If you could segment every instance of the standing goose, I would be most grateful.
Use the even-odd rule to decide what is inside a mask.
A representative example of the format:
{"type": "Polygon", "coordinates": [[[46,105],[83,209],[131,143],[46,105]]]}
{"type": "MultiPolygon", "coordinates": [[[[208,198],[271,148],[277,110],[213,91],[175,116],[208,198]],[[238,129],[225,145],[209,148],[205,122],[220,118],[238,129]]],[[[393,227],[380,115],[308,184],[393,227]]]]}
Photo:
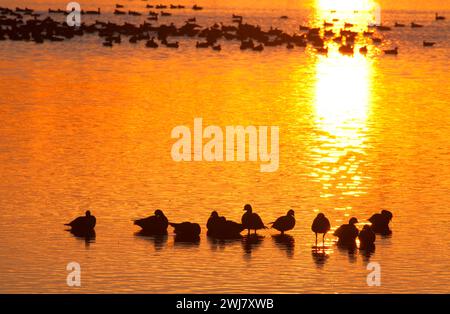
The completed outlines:
{"type": "Polygon", "coordinates": [[[317,246],[317,234],[323,234],[323,246],[324,244],[324,239],[331,226],[329,221],[323,213],[319,213],[314,220],[311,227],[312,231],[315,233],[316,239],[316,248],[317,246]]]}
{"type": "Polygon", "coordinates": [[[295,225],[296,221],[294,215],[294,210],[290,209],[285,216],[282,216],[276,219],[276,221],[272,223],[272,228],[273,228],[281,232],[282,236],[285,233],[283,232],[293,229],[295,225]]]}
{"type": "Polygon", "coordinates": [[[247,211],[243,215],[241,219],[242,224],[243,228],[248,230],[248,234],[250,234],[250,230],[254,230],[255,235],[258,229],[262,229],[266,228],[262,220],[258,214],[252,212],[252,208],[250,204],[246,204],[244,207],[244,211],[247,211]]]}
{"type": "Polygon", "coordinates": [[[242,224],[237,223],[229,220],[222,216],[219,216],[217,212],[213,211],[207,223],[207,229],[208,227],[207,235],[215,238],[224,239],[233,239],[241,237],[240,233],[244,230],[242,224]]]}
{"type": "Polygon", "coordinates": [[[359,231],[357,227],[354,225],[359,222],[358,221],[355,217],[353,217],[349,220],[348,224],[341,225],[334,233],[335,236],[338,237],[338,245],[347,246],[351,247],[350,246],[354,247],[356,243],[355,242],[356,238],[358,237],[359,231]]]}
{"type": "Polygon", "coordinates": [[[374,243],[376,239],[376,236],[369,225],[364,225],[363,229],[361,231],[358,236],[358,237],[360,241],[360,249],[363,250],[374,248],[374,243]]]}
{"type": "Polygon", "coordinates": [[[96,224],[96,220],[95,216],[91,215],[91,213],[88,209],[85,213],[85,216],[82,216],[78,217],[69,223],[65,224],[66,226],[70,226],[72,232],[83,234],[83,233],[87,234],[93,231],[96,224]]]}
{"type": "Polygon", "coordinates": [[[154,213],[154,215],[146,218],[140,219],[134,221],[134,224],[139,226],[142,228],[142,232],[146,233],[147,234],[158,235],[162,235],[167,234],[168,220],[162,211],[163,210],[157,209],[154,213]]]}
{"type": "Polygon", "coordinates": [[[389,224],[393,217],[393,215],[390,211],[386,210],[382,210],[381,213],[377,213],[371,216],[368,220],[372,225],[371,227],[374,232],[377,233],[385,235],[392,233],[392,232],[389,227],[389,224]]]}

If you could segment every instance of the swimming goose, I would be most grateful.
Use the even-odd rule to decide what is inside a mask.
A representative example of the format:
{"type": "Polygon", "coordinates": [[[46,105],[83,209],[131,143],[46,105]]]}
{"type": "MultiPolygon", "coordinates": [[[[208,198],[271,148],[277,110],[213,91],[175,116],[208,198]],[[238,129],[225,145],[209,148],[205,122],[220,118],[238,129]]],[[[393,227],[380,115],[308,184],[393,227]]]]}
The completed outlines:
{"type": "Polygon", "coordinates": [[[395,27],[405,27],[405,24],[400,23],[396,22],[395,23],[395,27]]]}
{"type": "Polygon", "coordinates": [[[398,53],[398,47],[393,48],[395,49],[389,50],[384,50],[385,55],[386,54],[393,55],[397,55],[398,53]]]}
{"type": "Polygon", "coordinates": [[[431,47],[435,45],[435,42],[431,42],[423,41],[423,46],[426,47],[431,47]]]}
{"type": "Polygon", "coordinates": [[[445,16],[439,16],[438,13],[435,13],[435,20],[445,20],[445,16]]]}
{"type": "Polygon", "coordinates": [[[359,233],[359,231],[355,224],[358,223],[357,219],[354,217],[350,219],[348,224],[341,225],[338,229],[335,230],[334,235],[334,236],[338,237],[338,245],[349,246],[353,246],[355,245],[355,241],[359,233]]]}
{"type": "Polygon", "coordinates": [[[312,230],[315,234],[316,238],[316,247],[317,245],[317,234],[323,234],[323,246],[324,244],[324,239],[331,226],[329,221],[323,213],[319,213],[314,220],[311,227],[312,230]]]}
{"type": "Polygon", "coordinates": [[[358,236],[358,237],[360,241],[360,249],[363,250],[369,249],[374,247],[374,243],[376,239],[376,235],[375,234],[369,225],[364,225],[363,229],[361,231],[358,236]]]}
{"type": "Polygon", "coordinates": [[[90,211],[88,209],[85,213],[85,216],[82,216],[78,217],[69,223],[68,223],[64,225],[69,226],[71,227],[71,231],[79,233],[88,233],[92,231],[95,227],[96,223],[96,217],[92,215],[90,211]]]}
{"type": "Polygon", "coordinates": [[[149,48],[158,48],[158,44],[155,41],[153,36],[151,39],[146,42],[146,47],[149,48]]]}
{"type": "Polygon", "coordinates": [[[286,231],[288,231],[294,228],[296,221],[294,215],[294,210],[290,209],[285,216],[282,216],[276,219],[272,224],[272,228],[273,228],[281,232],[282,235],[286,231]]]}
{"type": "Polygon", "coordinates": [[[411,25],[412,28],[418,28],[423,27],[423,25],[412,22],[411,25]]]}
{"type": "Polygon", "coordinates": [[[391,231],[389,227],[389,224],[393,217],[393,215],[390,211],[386,210],[382,210],[381,213],[377,213],[371,216],[368,220],[368,221],[372,223],[371,227],[374,232],[382,234],[387,235],[391,233],[391,231]]]}
{"type": "Polygon", "coordinates": [[[263,224],[262,220],[258,214],[252,212],[252,208],[250,204],[246,204],[244,207],[244,211],[247,211],[243,215],[241,219],[242,224],[243,228],[248,230],[248,234],[250,234],[250,230],[254,230],[255,235],[256,231],[260,229],[265,229],[264,222],[263,224]]]}
{"type": "Polygon", "coordinates": [[[139,226],[141,227],[143,232],[147,234],[158,235],[162,235],[167,234],[168,220],[162,211],[162,210],[159,209],[155,210],[155,211],[153,216],[150,216],[146,218],[140,219],[134,221],[134,224],[139,226]]]}

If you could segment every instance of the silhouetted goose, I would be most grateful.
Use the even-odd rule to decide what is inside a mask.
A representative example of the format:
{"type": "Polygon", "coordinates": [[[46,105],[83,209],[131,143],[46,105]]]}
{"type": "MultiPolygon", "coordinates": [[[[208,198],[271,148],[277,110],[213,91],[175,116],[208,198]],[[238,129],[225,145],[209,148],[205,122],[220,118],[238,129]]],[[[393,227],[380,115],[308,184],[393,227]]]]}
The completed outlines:
{"type": "Polygon", "coordinates": [[[125,15],[126,13],[126,12],[115,9],[114,12],[115,15],[125,15]]]}
{"type": "Polygon", "coordinates": [[[395,49],[389,50],[384,50],[384,53],[390,55],[397,55],[398,53],[398,47],[393,48],[395,49]]]}
{"type": "Polygon", "coordinates": [[[389,227],[389,224],[393,217],[393,215],[390,211],[386,210],[382,210],[381,213],[377,213],[371,216],[368,220],[369,221],[370,221],[372,225],[371,227],[374,232],[382,234],[387,235],[391,233],[391,231],[389,227]]]}
{"type": "Polygon", "coordinates": [[[288,19],[288,16],[284,15],[279,17],[281,18],[279,19],[288,19]]]}
{"type": "Polygon", "coordinates": [[[174,233],[180,238],[187,239],[187,240],[191,239],[194,240],[198,238],[201,232],[201,228],[199,224],[195,223],[187,222],[183,222],[181,223],[169,223],[174,229],[174,233]]]}
{"type": "Polygon", "coordinates": [[[439,16],[438,13],[435,13],[435,20],[445,20],[445,16],[439,16]]]}
{"type": "Polygon", "coordinates": [[[334,236],[338,237],[338,245],[349,246],[354,246],[356,238],[358,237],[359,231],[355,224],[359,222],[354,217],[350,219],[348,224],[341,225],[338,229],[335,230],[334,235],[334,236]]]}
{"type": "Polygon", "coordinates": [[[423,25],[412,22],[411,25],[412,28],[419,28],[423,27],[423,25]]]}
{"type": "Polygon", "coordinates": [[[158,44],[155,41],[153,37],[151,39],[146,42],[146,47],[149,48],[158,48],[158,44]]]}
{"type": "Polygon", "coordinates": [[[161,16],[171,16],[172,14],[168,12],[161,11],[161,16]]]}
{"type": "Polygon", "coordinates": [[[324,21],[323,26],[326,27],[333,27],[333,23],[331,23],[324,21]]]}
{"type": "Polygon", "coordinates": [[[331,226],[329,221],[323,213],[319,213],[314,220],[312,224],[311,229],[315,234],[316,238],[316,248],[317,246],[317,235],[319,234],[323,234],[323,245],[325,244],[324,239],[331,226]]]}
{"type": "Polygon", "coordinates": [[[431,42],[423,41],[423,46],[426,47],[431,47],[435,45],[435,42],[431,42]]]}
{"type": "Polygon", "coordinates": [[[203,10],[203,7],[199,6],[195,4],[192,8],[194,10],[203,10]]]}
{"type": "Polygon", "coordinates": [[[273,228],[281,232],[282,235],[286,231],[288,231],[294,228],[296,221],[294,215],[294,210],[290,209],[285,216],[282,216],[276,219],[272,224],[272,228],[273,228]]]}
{"type": "Polygon", "coordinates": [[[165,39],[160,42],[166,46],[166,47],[171,48],[179,48],[179,44],[178,41],[173,43],[166,42],[168,41],[165,39]]]}
{"type": "Polygon", "coordinates": [[[264,48],[263,44],[259,44],[259,45],[253,47],[252,49],[253,51],[257,51],[260,52],[264,50],[264,48]]]}
{"type": "Polygon", "coordinates": [[[394,26],[397,27],[405,27],[405,24],[399,23],[397,22],[396,21],[394,26]]]}
{"type": "Polygon", "coordinates": [[[89,10],[85,12],[85,14],[90,15],[100,15],[101,13],[100,8],[98,8],[97,11],[89,10]]]}
{"type": "Polygon", "coordinates": [[[222,216],[219,216],[217,212],[213,211],[207,223],[207,229],[208,227],[207,235],[213,237],[223,239],[228,239],[241,238],[240,233],[244,230],[243,225],[232,221],[226,220],[226,218],[222,216]]]}
{"type": "Polygon", "coordinates": [[[244,207],[244,211],[247,211],[243,215],[241,219],[242,224],[243,228],[248,230],[248,234],[250,234],[250,230],[254,230],[255,235],[257,230],[266,228],[263,223],[262,220],[258,214],[252,212],[252,208],[250,204],[246,204],[244,207]]]}
{"type": "Polygon", "coordinates": [[[197,40],[196,44],[196,48],[207,48],[211,45],[210,44],[209,42],[198,42],[197,40]]]}
{"type": "Polygon", "coordinates": [[[360,249],[364,250],[366,249],[370,249],[374,247],[374,243],[376,239],[376,235],[375,234],[369,225],[364,225],[363,229],[359,233],[358,237],[360,241],[360,249]]]}
{"type": "Polygon", "coordinates": [[[124,8],[124,6],[120,4],[116,4],[115,7],[116,8],[124,8]]]}
{"type": "Polygon", "coordinates": [[[364,55],[368,53],[368,49],[367,46],[364,46],[360,48],[359,51],[360,53],[364,55]]]}
{"type": "Polygon", "coordinates": [[[215,45],[217,46],[212,46],[212,50],[217,51],[221,51],[221,45],[215,45]]]}
{"type": "Polygon", "coordinates": [[[82,216],[78,217],[69,223],[65,224],[66,226],[70,226],[72,231],[75,233],[83,234],[84,233],[88,234],[89,233],[94,229],[96,224],[96,220],[95,216],[91,215],[91,213],[88,209],[85,213],[85,216],[82,216]]]}
{"type": "Polygon", "coordinates": [[[146,218],[140,219],[134,221],[134,224],[137,225],[142,228],[142,231],[147,234],[160,235],[162,235],[167,234],[168,220],[164,214],[160,209],[157,209],[154,213],[154,215],[146,218]]]}

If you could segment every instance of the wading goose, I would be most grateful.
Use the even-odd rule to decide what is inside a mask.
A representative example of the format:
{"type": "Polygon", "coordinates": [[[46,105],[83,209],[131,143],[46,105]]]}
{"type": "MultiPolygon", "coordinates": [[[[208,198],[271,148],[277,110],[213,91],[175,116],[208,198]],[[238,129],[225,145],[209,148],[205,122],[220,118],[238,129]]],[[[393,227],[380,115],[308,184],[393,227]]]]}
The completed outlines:
{"type": "Polygon", "coordinates": [[[168,220],[164,214],[160,209],[155,210],[155,211],[153,216],[150,216],[146,218],[140,219],[134,221],[134,224],[137,225],[142,228],[142,232],[147,234],[162,235],[167,234],[168,220]]]}
{"type": "Polygon", "coordinates": [[[372,225],[371,227],[374,232],[382,234],[387,235],[391,233],[391,231],[389,227],[389,224],[393,217],[393,215],[390,211],[386,210],[382,210],[381,213],[377,213],[371,216],[368,220],[372,225]]]}
{"type": "Polygon", "coordinates": [[[241,237],[240,233],[244,230],[242,224],[227,220],[224,216],[219,216],[217,212],[213,211],[207,223],[207,230],[208,228],[207,234],[208,236],[217,238],[222,239],[228,239],[239,238],[241,237]]]}
{"type": "Polygon", "coordinates": [[[92,231],[95,227],[96,223],[96,217],[92,215],[90,211],[88,209],[85,213],[85,216],[82,216],[78,217],[69,223],[68,223],[64,225],[69,226],[71,227],[71,231],[79,233],[88,233],[92,231]]]}
{"type": "Polygon", "coordinates": [[[254,230],[255,235],[257,230],[266,228],[263,223],[262,220],[258,214],[252,212],[252,208],[250,204],[246,204],[244,207],[244,211],[247,211],[243,215],[241,219],[242,224],[243,228],[248,230],[248,234],[250,234],[250,230],[254,230]]]}
{"type": "Polygon", "coordinates": [[[296,221],[294,216],[295,214],[293,209],[289,210],[285,216],[282,216],[276,219],[275,222],[271,223],[273,228],[281,232],[282,235],[286,231],[288,231],[294,228],[296,221]]]}
{"type": "Polygon", "coordinates": [[[341,225],[334,233],[334,236],[338,237],[338,245],[347,246],[354,246],[356,238],[358,237],[359,231],[355,224],[358,223],[357,219],[354,217],[350,219],[348,224],[341,225]]]}
{"type": "Polygon", "coordinates": [[[191,241],[198,240],[199,236],[201,232],[201,228],[199,224],[195,223],[187,222],[184,222],[180,223],[169,223],[174,229],[174,233],[176,234],[177,238],[191,241]]]}
{"type": "Polygon", "coordinates": [[[363,229],[361,231],[358,236],[358,237],[360,241],[360,249],[363,250],[370,249],[374,247],[374,243],[376,239],[376,235],[375,234],[369,225],[364,225],[363,229]]]}
{"type": "Polygon", "coordinates": [[[331,226],[329,221],[323,213],[319,213],[314,220],[311,227],[312,231],[315,233],[316,239],[316,247],[317,245],[317,235],[319,234],[323,234],[323,246],[324,244],[324,239],[331,226]]]}

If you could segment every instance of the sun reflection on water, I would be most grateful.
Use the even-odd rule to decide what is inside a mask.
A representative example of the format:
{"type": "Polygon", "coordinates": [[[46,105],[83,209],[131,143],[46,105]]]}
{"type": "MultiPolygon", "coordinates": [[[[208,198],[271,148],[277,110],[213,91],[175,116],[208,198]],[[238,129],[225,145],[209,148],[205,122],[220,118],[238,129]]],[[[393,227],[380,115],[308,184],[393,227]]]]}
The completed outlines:
{"type": "MultiPolygon", "coordinates": [[[[315,109],[316,140],[317,146],[313,148],[314,160],[314,166],[311,175],[315,181],[320,182],[322,187],[320,194],[322,198],[342,198],[346,196],[359,196],[365,193],[364,179],[367,179],[361,166],[364,161],[368,130],[367,121],[370,109],[370,85],[372,69],[371,61],[357,52],[352,56],[340,55],[337,44],[329,47],[328,56],[320,56],[316,65],[315,109]]],[[[370,1],[345,1],[339,2],[333,1],[333,3],[341,3],[342,6],[335,6],[334,9],[348,9],[346,20],[358,21],[358,25],[366,25],[370,18],[353,10],[370,9],[370,1]],[[353,2],[355,6],[348,6],[353,2]]],[[[329,1],[319,0],[319,7],[318,14],[327,14],[332,7],[329,1]]],[[[327,20],[323,15],[318,19],[327,20]]]]}

